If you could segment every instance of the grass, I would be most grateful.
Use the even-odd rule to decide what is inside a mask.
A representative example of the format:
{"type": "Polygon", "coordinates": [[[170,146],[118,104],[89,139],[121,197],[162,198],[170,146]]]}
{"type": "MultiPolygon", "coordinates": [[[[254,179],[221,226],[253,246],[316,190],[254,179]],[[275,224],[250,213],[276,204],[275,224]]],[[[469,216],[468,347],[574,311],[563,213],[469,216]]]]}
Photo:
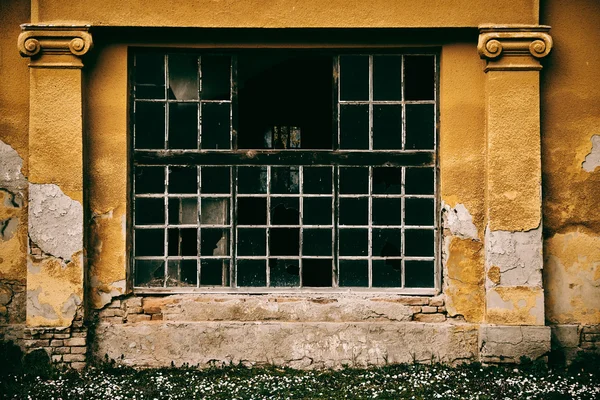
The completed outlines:
{"type": "Polygon", "coordinates": [[[0,375],[0,398],[11,399],[206,399],[445,399],[542,399],[547,400],[570,399],[600,399],[600,372],[599,357],[575,364],[571,369],[547,369],[545,365],[532,363],[520,368],[483,367],[477,363],[454,368],[441,365],[395,365],[369,369],[345,369],[338,371],[302,371],[273,367],[247,368],[239,366],[201,370],[193,368],[135,369],[115,366],[108,364],[78,372],[72,371],[60,371],[50,368],[43,372],[0,375]]]}

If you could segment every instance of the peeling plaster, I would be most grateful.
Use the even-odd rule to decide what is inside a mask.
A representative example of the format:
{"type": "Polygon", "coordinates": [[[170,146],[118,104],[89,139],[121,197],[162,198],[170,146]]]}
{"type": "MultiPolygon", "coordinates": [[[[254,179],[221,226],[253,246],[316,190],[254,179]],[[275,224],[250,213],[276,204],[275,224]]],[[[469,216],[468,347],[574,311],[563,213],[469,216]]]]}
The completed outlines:
{"type": "Polygon", "coordinates": [[[27,188],[27,180],[21,171],[23,163],[23,160],[13,148],[4,142],[0,140],[0,188],[3,188],[13,193],[21,192],[27,188]]]}
{"type": "Polygon", "coordinates": [[[499,269],[499,282],[495,282],[491,279],[487,279],[487,287],[497,284],[509,286],[542,286],[542,276],[541,271],[543,267],[542,240],[542,231],[540,226],[536,229],[522,232],[496,231],[492,231],[486,229],[486,270],[489,271],[496,267],[499,269]]]}
{"type": "Polygon", "coordinates": [[[469,239],[478,240],[478,235],[477,228],[473,222],[473,218],[464,205],[459,203],[453,208],[446,204],[442,203],[442,207],[444,212],[444,226],[451,231],[452,235],[458,236],[464,239],[469,239]]]}
{"type": "Polygon", "coordinates": [[[56,184],[29,184],[29,235],[32,241],[44,252],[67,261],[71,260],[73,254],[83,249],[83,208],[81,204],[64,194],[56,184]]]}
{"type": "Polygon", "coordinates": [[[6,220],[0,221],[0,240],[6,241],[11,239],[17,230],[19,223],[18,218],[11,218],[6,220]]]}
{"type": "Polygon", "coordinates": [[[92,295],[93,297],[93,306],[98,309],[103,307],[111,302],[113,298],[119,296],[123,295],[126,291],[126,281],[125,279],[108,284],[104,284],[98,280],[97,276],[91,276],[91,287],[93,291],[92,295]]]}
{"type": "Polygon", "coordinates": [[[583,163],[582,162],[582,167],[585,171],[589,172],[593,172],[600,164],[600,135],[593,135],[591,139],[592,144],[592,148],[590,152],[586,157],[583,163]]]}
{"type": "Polygon", "coordinates": [[[58,316],[51,305],[46,303],[42,304],[39,299],[40,293],[41,295],[43,288],[39,287],[34,290],[27,290],[27,310],[28,318],[42,317],[45,319],[58,319],[58,316]]]}

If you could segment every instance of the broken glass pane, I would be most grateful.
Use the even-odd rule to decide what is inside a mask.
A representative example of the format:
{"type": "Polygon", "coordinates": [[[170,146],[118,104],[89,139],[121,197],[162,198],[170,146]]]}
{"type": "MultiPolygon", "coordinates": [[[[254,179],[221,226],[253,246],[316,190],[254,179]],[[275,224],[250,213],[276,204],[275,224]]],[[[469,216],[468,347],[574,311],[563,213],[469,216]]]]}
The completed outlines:
{"type": "Polygon", "coordinates": [[[344,287],[368,287],[368,260],[339,260],[339,286],[344,287]]]}
{"type": "Polygon", "coordinates": [[[311,259],[303,258],[302,263],[302,281],[304,287],[332,287],[332,259],[311,259]]]}
{"type": "Polygon", "coordinates": [[[405,232],[405,256],[413,256],[430,257],[434,256],[434,231],[431,229],[407,229],[405,232]]]}
{"type": "Polygon", "coordinates": [[[401,225],[401,198],[374,198],[372,201],[372,221],[373,225],[401,225]]]}
{"type": "Polygon", "coordinates": [[[314,198],[310,198],[304,198],[303,203],[303,225],[332,225],[332,197],[314,198]]]}
{"type": "Polygon", "coordinates": [[[168,228],[168,256],[197,256],[197,232],[196,228],[168,228]]]}
{"type": "Polygon", "coordinates": [[[173,149],[197,149],[198,145],[198,105],[194,103],[169,103],[169,127],[168,148],[173,149]]]}
{"type": "Polygon", "coordinates": [[[197,224],[197,198],[169,198],[169,223],[177,225],[178,224],[197,224]]]}
{"type": "Polygon", "coordinates": [[[266,228],[238,228],[238,235],[237,252],[238,256],[262,256],[266,255],[266,228]]]}
{"type": "Polygon", "coordinates": [[[303,167],[303,192],[306,194],[332,194],[332,171],[331,167],[303,167]]]}
{"type": "Polygon", "coordinates": [[[197,260],[168,260],[168,272],[167,287],[195,287],[197,284],[197,260]]]}
{"type": "Polygon", "coordinates": [[[301,128],[296,126],[290,126],[276,125],[268,129],[265,134],[265,145],[267,148],[280,149],[295,149],[301,147],[301,128]]]}
{"type": "Polygon", "coordinates": [[[368,167],[349,167],[351,168],[340,167],[340,194],[368,194],[369,188],[369,171],[368,167]]]}
{"type": "Polygon", "coordinates": [[[201,167],[201,192],[204,194],[210,193],[219,194],[225,194],[230,193],[230,167],[201,167]]]}
{"type": "Polygon", "coordinates": [[[339,256],[368,256],[368,229],[339,229],[339,256]]]}
{"type": "Polygon", "coordinates": [[[229,255],[229,250],[230,246],[229,239],[229,229],[208,228],[204,228],[200,230],[201,244],[201,256],[224,256],[229,255]]]}
{"type": "Polygon", "coordinates": [[[405,198],[405,225],[433,226],[434,222],[434,200],[430,198],[405,198]]]}
{"type": "Polygon", "coordinates": [[[340,225],[368,225],[368,198],[341,198],[339,201],[339,221],[340,225]]]}
{"type": "Polygon", "coordinates": [[[299,193],[299,167],[271,167],[271,192],[277,194],[292,194],[299,193]]]}
{"type": "Polygon", "coordinates": [[[356,56],[350,55],[348,56],[340,56],[340,96],[341,100],[369,100],[369,56],[356,56]]]}
{"type": "Polygon", "coordinates": [[[137,54],[135,58],[135,97],[138,99],[164,99],[165,93],[164,54],[137,54]]]}
{"type": "Polygon", "coordinates": [[[164,210],[164,198],[137,198],[135,201],[135,225],[160,225],[164,224],[165,215],[164,210]]]}
{"type": "Polygon", "coordinates": [[[164,277],[165,273],[164,268],[164,260],[135,260],[135,286],[156,287],[162,287],[164,284],[164,277]]]}
{"type": "Polygon", "coordinates": [[[377,150],[382,149],[402,149],[402,105],[373,105],[373,149],[377,150]]]}
{"type": "Polygon", "coordinates": [[[435,69],[434,56],[417,56],[404,56],[404,82],[405,100],[434,100],[435,80],[435,69]]]}
{"type": "Polygon", "coordinates": [[[137,194],[164,193],[165,188],[164,167],[158,167],[150,166],[146,167],[142,166],[135,166],[135,193],[137,194]]]}
{"type": "Polygon", "coordinates": [[[252,197],[248,198],[242,197],[238,197],[237,202],[237,221],[238,225],[266,225],[267,221],[267,199],[263,197],[252,197]]]}
{"type": "Polygon", "coordinates": [[[266,287],[266,260],[252,260],[238,259],[237,264],[237,287],[266,287]]]}
{"type": "Polygon", "coordinates": [[[299,264],[299,260],[279,259],[269,259],[270,281],[270,287],[297,287],[300,283],[299,264]]]}
{"type": "Polygon", "coordinates": [[[369,149],[369,105],[341,105],[340,120],[340,149],[369,149]]]}
{"type": "Polygon", "coordinates": [[[164,252],[164,229],[136,229],[134,233],[135,251],[135,256],[163,256],[164,252]]]}
{"type": "Polygon", "coordinates": [[[200,286],[218,286],[227,285],[229,280],[229,259],[205,259],[201,261],[200,282],[200,286]]]}
{"type": "Polygon", "coordinates": [[[200,223],[204,225],[225,225],[229,224],[229,198],[211,198],[203,197],[201,200],[201,204],[200,223]]]}
{"type": "Polygon", "coordinates": [[[405,287],[434,288],[434,261],[409,261],[408,259],[405,263],[405,287]]]}
{"type": "Polygon", "coordinates": [[[231,57],[227,56],[201,56],[202,84],[202,100],[229,100],[230,98],[231,72],[230,74],[231,57]]]}
{"type": "Polygon", "coordinates": [[[156,102],[135,102],[135,132],[134,145],[135,149],[164,149],[165,145],[165,104],[156,102]]]}
{"type": "Polygon", "coordinates": [[[388,259],[386,260],[372,260],[372,287],[401,287],[401,260],[397,259],[388,259]]]}
{"type": "Polygon", "coordinates": [[[298,225],[300,217],[300,207],[298,198],[281,198],[273,197],[271,200],[271,224],[276,225],[298,225]]]}
{"type": "Polygon", "coordinates": [[[411,194],[434,195],[434,173],[433,168],[406,168],[405,177],[405,194],[411,194]]]}
{"type": "Polygon", "coordinates": [[[202,130],[202,134],[201,145],[202,149],[230,149],[230,104],[228,103],[221,104],[217,103],[202,103],[202,112],[201,116],[202,130]]]}
{"type": "Polygon", "coordinates": [[[373,56],[373,96],[374,100],[396,101],[401,99],[401,56],[373,56]]]}
{"type": "Polygon", "coordinates": [[[198,99],[198,59],[196,55],[180,54],[171,54],[168,56],[169,88],[168,94],[170,99],[181,100],[194,100],[198,99]]]}
{"type": "Polygon", "coordinates": [[[259,194],[268,192],[266,183],[267,179],[267,167],[245,167],[238,167],[238,193],[245,194],[259,194]]]}
{"type": "Polygon", "coordinates": [[[401,194],[401,185],[402,173],[401,168],[387,167],[373,167],[373,194],[401,194]]]}
{"type": "Polygon", "coordinates": [[[300,241],[299,240],[300,232],[299,228],[271,228],[269,235],[269,250],[271,255],[278,256],[298,256],[299,254],[300,241]]]}
{"type": "Polygon", "coordinates": [[[434,149],[435,123],[435,112],[433,104],[406,104],[406,144],[405,148],[409,150],[414,149],[419,149],[430,150],[434,149]]]}
{"type": "Polygon", "coordinates": [[[312,256],[332,256],[332,229],[303,229],[303,255],[312,256]]]}
{"type": "Polygon", "coordinates": [[[372,234],[372,255],[378,257],[384,257],[401,256],[401,233],[400,229],[386,229],[374,228],[372,234]]]}
{"type": "Polygon", "coordinates": [[[197,167],[173,167],[169,167],[169,183],[168,190],[170,194],[182,194],[197,193],[198,188],[197,179],[197,167]]]}

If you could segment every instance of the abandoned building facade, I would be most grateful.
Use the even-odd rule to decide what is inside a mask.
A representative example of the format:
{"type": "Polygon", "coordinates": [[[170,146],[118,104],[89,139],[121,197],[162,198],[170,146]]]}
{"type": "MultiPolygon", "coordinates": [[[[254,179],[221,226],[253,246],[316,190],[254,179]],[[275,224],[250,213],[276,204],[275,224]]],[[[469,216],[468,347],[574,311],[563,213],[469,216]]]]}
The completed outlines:
{"type": "Polygon", "coordinates": [[[122,1],[0,0],[0,339],[17,343],[25,350],[44,349],[54,363],[80,369],[97,357],[132,366],[270,364],[300,368],[364,366],[417,361],[512,363],[524,357],[572,360],[579,351],[597,351],[600,344],[600,133],[600,4],[595,0],[420,0],[358,0],[122,1]]]}

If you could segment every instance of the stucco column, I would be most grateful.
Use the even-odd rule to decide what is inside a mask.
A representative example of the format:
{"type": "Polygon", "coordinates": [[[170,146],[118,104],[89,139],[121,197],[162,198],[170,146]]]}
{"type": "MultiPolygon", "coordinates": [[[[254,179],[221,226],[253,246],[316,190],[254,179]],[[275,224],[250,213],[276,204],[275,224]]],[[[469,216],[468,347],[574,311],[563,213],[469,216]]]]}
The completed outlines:
{"type": "Polygon", "coordinates": [[[486,25],[481,27],[478,46],[479,55],[486,60],[486,107],[487,171],[486,202],[487,224],[485,236],[486,282],[486,324],[481,329],[482,361],[518,361],[519,355],[540,356],[549,347],[550,333],[544,325],[544,296],[542,280],[543,255],[542,250],[540,114],[540,95],[539,72],[542,67],[539,60],[550,53],[552,43],[548,26],[515,25],[505,26],[486,25]]]}
{"type": "Polygon", "coordinates": [[[87,26],[32,25],[23,25],[18,40],[18,47],[22,57],[30,57],[29,180],[29,249],[27,283],[27,325],[31,327],[67,327],[82,316],[84,292],[83,207],[83,139],[82,104],[82,56],[88,52],[93,43],[87,26]]]}

